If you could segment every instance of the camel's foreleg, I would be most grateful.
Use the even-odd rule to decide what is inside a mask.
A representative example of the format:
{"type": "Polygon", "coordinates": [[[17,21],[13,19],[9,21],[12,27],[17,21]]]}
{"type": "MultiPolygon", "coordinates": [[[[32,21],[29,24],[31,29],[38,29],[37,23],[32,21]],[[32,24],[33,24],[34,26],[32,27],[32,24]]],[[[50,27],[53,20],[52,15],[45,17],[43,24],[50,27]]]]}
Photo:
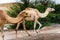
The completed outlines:
{"type": "Polygon", "coordinates": [[[34,24],[34,31],[36,31],[36,33],[38,32],[35,30],[37,21],[37,17],[35,17],[34,24]]]}
{"type": "Polygon", "coordinates": [[[35,18],[34,23],[34,29],[35,31],[37,20],[37,18],[35,18]]]}
{"type": "Polygon", "coordinates": [[[37,33],[38,32],[42,25],[39,21],[36,22],[39,24],[39,28],[37,29],[37,33]]]}
{"type": "Polygon", "coordinates": [[[29,37],[30,35],[27,31],[25,25],[25,20],[23,20],[23,27],[25,31],[28,35],[29,37]]]}
{"type": "Polygon", "coordinates": [[[4,40],[4,26],[1,26],[1,33],[3,40],[4,40]]]}
{"type": "Polygon", "coordinates": [[[16,32],[16,39],[17,37],[17,32],[21,22],[23,21],[17,23],[16,32]]]}

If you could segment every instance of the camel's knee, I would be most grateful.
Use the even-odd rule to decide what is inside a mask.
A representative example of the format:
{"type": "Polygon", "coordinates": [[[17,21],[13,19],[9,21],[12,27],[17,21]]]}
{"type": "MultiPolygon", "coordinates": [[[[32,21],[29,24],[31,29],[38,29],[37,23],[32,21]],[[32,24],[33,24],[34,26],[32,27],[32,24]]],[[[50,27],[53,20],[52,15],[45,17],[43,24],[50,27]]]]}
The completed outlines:
{"type": "Polygon", "coordinates": [[[15,29],[15,31],[18,31],[18,29],[15,29]]]}
{"type": "Polygon", "coordinates": [[[40,28],[42,25],[43,24],[40,24],[40,28]]]}
{"type": "Polygon", "coordinates": [[[38,30],[37,28],[37,33],[39,31],[42,26],[42,24],[40,24],[38,30]]]}

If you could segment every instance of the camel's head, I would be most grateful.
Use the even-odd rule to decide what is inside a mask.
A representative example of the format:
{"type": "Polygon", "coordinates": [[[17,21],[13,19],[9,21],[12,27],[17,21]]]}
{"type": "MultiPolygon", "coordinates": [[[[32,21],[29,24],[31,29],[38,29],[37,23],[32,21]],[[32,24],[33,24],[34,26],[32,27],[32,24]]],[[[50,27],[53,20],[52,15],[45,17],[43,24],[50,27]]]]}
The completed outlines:
{"type": "Polygon", "coordinates": [[[47,11],[52,12],[50,11],[55,11],[55,9],[53,8],[47,8],[47,11]]]}

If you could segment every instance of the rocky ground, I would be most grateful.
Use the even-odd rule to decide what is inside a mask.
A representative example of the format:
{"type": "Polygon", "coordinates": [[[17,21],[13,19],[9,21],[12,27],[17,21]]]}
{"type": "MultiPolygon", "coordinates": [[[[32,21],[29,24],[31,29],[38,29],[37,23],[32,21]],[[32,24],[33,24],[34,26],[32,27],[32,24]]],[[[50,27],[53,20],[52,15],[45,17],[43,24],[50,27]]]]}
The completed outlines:
{"type": "MultiPolygon", "coordinates": [[[[32,36],[28,36],[25,31],[18,31],[18,38],[16,39],[15,31],[9,31],[5,32],[5,40],[60,40],[60,25],[54,26],[56,25],[52,26],[48,27],[48,26],[43,28],[39,31],[38,36],[35,31],[31,30],[28,30],[28,31],[31,35],[32,36]]],[[[1,33],[0,34],[0,40],[2,40],[1,33]]]]}

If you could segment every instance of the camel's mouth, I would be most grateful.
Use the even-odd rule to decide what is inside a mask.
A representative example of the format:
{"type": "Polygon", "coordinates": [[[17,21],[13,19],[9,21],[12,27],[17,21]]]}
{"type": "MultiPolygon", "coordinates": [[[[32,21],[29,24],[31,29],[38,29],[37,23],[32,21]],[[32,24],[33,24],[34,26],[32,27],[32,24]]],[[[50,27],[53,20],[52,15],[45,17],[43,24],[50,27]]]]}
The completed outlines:
{"type": "Polygon", "coordinates": [[[55,9],[52,9],[52,11],[55,11],[55,9]]]}

